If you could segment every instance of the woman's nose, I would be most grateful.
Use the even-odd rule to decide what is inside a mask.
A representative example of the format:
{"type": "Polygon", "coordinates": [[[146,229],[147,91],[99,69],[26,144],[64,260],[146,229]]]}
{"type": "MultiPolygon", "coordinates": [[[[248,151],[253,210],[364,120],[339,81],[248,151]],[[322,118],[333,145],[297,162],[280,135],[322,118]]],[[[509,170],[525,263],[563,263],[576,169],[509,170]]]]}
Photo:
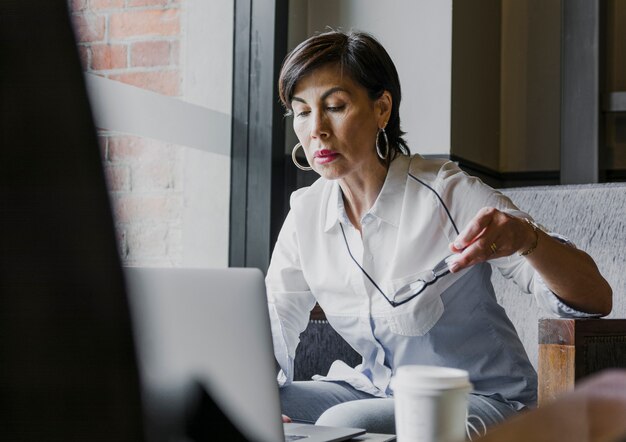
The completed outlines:
{"type": "Polygon", "coordinates": [[[328,124],[324,114],[321,112],[314,112],[311,124],[312,124],[311,131],[311,137],[316,138],[323,138],[327,137],[329,133],[328,124]]]}

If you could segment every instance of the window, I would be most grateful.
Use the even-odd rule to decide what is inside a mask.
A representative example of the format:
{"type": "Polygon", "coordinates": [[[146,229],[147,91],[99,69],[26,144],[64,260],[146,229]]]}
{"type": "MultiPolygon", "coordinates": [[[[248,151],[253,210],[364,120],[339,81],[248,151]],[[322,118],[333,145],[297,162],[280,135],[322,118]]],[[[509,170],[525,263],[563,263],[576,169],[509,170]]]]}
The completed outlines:
{"type": "Polygon", "coordinates": [[[234,1],[207,2],[202,0],[71,0],[70,5],[81,58],[84,68],[100,141],[105,171],[116,221],[119,248],[124,265],[161,266],[227,266],[230,192],[230,142],[234,1]]]}

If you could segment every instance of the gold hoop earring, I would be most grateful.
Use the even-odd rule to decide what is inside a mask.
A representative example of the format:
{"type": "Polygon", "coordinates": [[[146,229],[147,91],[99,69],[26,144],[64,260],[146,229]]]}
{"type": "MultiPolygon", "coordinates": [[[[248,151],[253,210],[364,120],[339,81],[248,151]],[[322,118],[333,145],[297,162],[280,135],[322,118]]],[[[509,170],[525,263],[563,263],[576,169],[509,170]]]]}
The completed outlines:
{"type": "Polygon", "coordinates": [[[312,167],[307,166],[303,166],[297,161],[296,152],[298,148],[302,147],[301,143],[297,143],[292,150],[292,160],[295,165],[300,169],[304,171],[308,171],[312,170],[312,167]]]}
{"type": "Polygon", "coordinates": [[[377,154],[381,160],[386,160],[388,156],[389,152],[389,144],[387,135],[384,128],[380,128],[377,133],[375,145],[377,154]],[[383,154],[379,145],[379,137],[381,133],[382,133],[385,143],[385,149],[384,154],[383,154]]]}

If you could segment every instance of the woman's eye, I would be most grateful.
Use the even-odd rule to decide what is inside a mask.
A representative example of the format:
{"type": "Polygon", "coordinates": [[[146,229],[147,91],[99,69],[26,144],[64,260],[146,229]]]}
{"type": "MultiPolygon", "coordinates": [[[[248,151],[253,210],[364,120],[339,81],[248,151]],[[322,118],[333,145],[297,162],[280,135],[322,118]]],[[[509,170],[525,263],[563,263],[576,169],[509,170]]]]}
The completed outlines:
{"type": "Polygon", "coordinates": [[[326,109],[331,112],[338,112],[344,109],[345,106],[343,105],[339,105],[337,106],[327,106],[327,108],[326,109]]]}
{"type": "Polygon", "coordinates": [[[296,114],[294,114],[298,117],[303,117],[309,114],[311,112],[309,111],[299,111],[301,112],[296,112],[296,114]]]}

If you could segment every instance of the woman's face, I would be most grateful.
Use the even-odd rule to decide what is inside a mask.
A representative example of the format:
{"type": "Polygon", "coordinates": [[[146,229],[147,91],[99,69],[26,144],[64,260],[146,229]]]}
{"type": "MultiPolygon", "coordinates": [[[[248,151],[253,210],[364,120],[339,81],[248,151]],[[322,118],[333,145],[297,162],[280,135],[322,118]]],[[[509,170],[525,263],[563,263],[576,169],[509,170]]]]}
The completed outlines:
{"type": "Polygon", "coordinates": [[[303,147],[308,161],[315,171],[327,179],[344,179],[353,174],[366,173],[381,166],[375,150],[375,142],[378,129],[384,127],[389,118],[391,107],[391,95],[386,91],[378,100],[370,100],[366,89],[354,81],[347,75],[341,75],[339,65],[325,65],[303,77],[296,83],[291,104],[294,116],[294,130],[303,147]]]}

